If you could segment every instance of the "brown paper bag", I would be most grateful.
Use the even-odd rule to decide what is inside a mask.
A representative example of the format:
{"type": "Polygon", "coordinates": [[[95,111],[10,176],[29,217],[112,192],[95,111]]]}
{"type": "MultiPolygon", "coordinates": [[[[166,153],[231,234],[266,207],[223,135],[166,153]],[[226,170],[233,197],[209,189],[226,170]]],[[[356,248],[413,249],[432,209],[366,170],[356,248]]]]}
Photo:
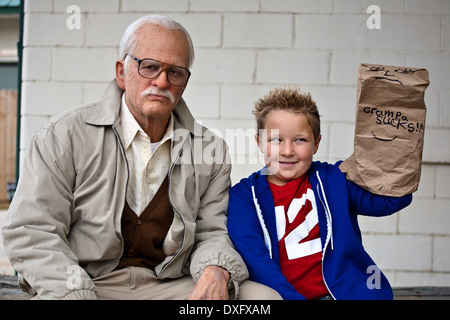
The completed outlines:
{"type": "Polygon", "coordinates": [[[361,64],[358,70],[357,99],[354,144],[354,153],[340,165],[341,172],[346,173],[347,179],[370,191],[375,194],[391,196],[402,196],[416,191],[420,180],[426,112],[424,100],[424,93],[429,84],[428,70],[424,69],[368,64],[361,64]]]}

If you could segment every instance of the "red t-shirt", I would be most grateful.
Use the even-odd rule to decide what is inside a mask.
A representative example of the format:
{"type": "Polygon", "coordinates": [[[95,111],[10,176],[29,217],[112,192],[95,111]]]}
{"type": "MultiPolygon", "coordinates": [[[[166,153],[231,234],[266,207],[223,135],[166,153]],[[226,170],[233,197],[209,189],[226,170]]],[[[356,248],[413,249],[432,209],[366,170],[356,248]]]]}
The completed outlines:
{"type": "Polygon", "coordinates": [[[313,191],[309,182],[308,175],[302,177],[291,181],[282,186],[269,183],[270,188],[274,199],[275,206],[276,220],[280,257],[281,272],[294,287],[297,291],[308,299],[317,299],[329,294],[322,277],[322,250],[318,220],[318,215],[313,191]]]}

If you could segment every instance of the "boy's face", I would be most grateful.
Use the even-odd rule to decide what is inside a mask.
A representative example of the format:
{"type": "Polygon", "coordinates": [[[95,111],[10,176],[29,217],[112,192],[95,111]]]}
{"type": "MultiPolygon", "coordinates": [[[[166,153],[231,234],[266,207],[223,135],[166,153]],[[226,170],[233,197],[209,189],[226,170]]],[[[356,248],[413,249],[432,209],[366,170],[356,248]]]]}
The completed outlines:
{"type": "Polygon", "coordinates": [[[283,110],[276,110],[269,113],[266,118],[264,130],[256,138],[260,149],[264,156],[266,165],[270,173],[268,177],[268,181],[278,185],[283,185],[288,182],[304,175],[310,167],[313,159],[313,155],[317,152],[321,136],[316,139],[305,115],[283,110]]]}

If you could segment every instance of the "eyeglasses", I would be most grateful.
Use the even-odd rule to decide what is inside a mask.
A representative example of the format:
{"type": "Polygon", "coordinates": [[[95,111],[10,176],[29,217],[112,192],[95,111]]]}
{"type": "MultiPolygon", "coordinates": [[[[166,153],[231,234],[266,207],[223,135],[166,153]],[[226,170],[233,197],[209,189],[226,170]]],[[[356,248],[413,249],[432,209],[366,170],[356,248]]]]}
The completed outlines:
{"type": "Polygon", "coordinates": [[[184,86],[187,82],[191,74],[189,70],[183,67],[168,64],[155,60],[147,58],[143,59],[139,59],[135,57],[129,53],[126,54],[134,59],[138,64],[138,73],[143,77],[149,79],[153,79],[159,76],[163,72],[161,71],[166,71],[167,79],[169,83],[175,86],[184,86]]]}

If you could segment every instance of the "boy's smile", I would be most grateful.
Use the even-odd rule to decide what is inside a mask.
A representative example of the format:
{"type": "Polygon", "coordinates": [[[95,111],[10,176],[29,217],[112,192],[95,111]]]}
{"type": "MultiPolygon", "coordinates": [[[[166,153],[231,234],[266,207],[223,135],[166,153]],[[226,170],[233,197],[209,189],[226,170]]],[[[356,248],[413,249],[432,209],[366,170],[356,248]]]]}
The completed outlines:
{"type": "Polygon", "coordinates": [[[305,115],[285,110],[276,110],[270,112],[267,116],[265,121],[264,132],[260,133],[262,136],[257,136],[257,140],[259,147],[265,158],[265,162],[270,173],[267,180],[278,185],[283,185],[291,180],[296,179],[304,175],[308,170],[311,165],[314,155],[317,151],[320,142],[321,136],[316,139],[314,137],[313,131],[305,115]]]}

